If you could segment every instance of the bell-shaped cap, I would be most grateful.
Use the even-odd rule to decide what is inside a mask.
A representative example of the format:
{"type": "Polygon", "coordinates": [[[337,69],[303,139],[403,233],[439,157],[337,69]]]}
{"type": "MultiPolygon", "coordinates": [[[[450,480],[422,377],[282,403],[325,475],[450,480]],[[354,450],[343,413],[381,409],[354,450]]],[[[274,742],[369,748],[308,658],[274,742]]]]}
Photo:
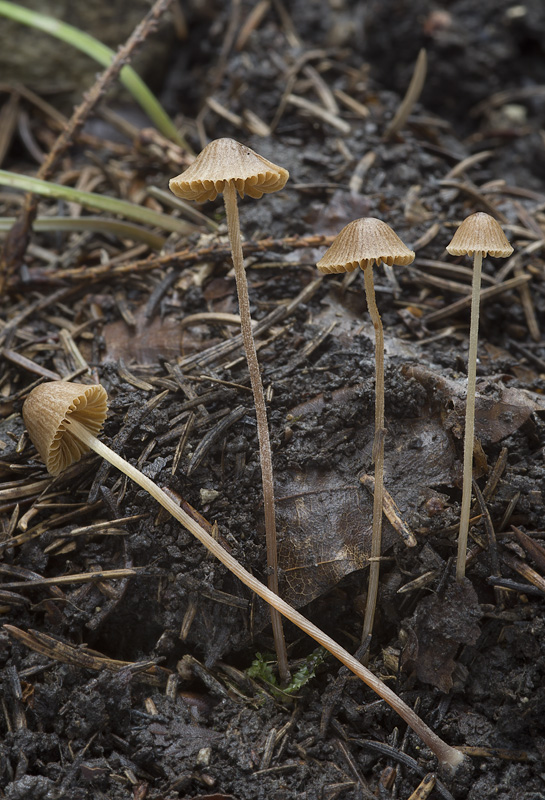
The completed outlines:
{"type": "Polygon", "coordinates": [[[351,272],[359,266],[363,269],[369,266],[383,262],[389,265],[397,265],[404,266],[412,263],[415,257],[415,253],[407,248],[391,227],[379,219],[369,217],[355,220],[342,229],[324,255],[317,264],[318,270],[323,273],[334,273],[351,272]]]}
{"type": "Polygon", "coordinates": [[[494,257],[508,257],[513,253],[513,249],[496,219],[484,212],[477,212],[466,218],[457,229],[451,241],[446,248],[449,254],[458,256],[463,255],[473,256],[477,252],[481,252],[485,256],[489,254],[494,257]]]}
{"type": "Polygon", "coordinates": [[[246,194],[253,198],[261,198],[263,194],[277,191],[283,188],[289,177],[288,171],[272,163],[249,148],[230,138],[222,138],[210,142],[183,173],[170,180],[169,187],[175,195],[186,200],[201,202],[215,199],[224,189],[226,183],[232,182],[241,198],[246,194]]]}
{"type": "Polygon", "coordinates": [[[83,425],[95,436],[99,433],[107,414],[107,392],[101,385],[87,385],[62,381],[54,381],[38,385],[30,392],[23,406],[23,418],[31,439],[51,475],[58,475],[90,449],[71,433],[66,418],[71,417],[83,425]]]}

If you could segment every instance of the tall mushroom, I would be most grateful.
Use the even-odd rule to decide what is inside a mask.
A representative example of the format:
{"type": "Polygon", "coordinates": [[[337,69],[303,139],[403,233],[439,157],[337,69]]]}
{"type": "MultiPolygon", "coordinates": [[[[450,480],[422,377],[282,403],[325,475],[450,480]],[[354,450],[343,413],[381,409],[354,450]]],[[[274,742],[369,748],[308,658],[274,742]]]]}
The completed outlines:
{"type": "Polygon", "coordinates": [[[415,259],[415,253],[406,247],[390,226],[377,218],[361,218],[350,223],[342,229],[316,266],[321,273],[336,273],[351,272],[359,266],[364,271],[364,282],[368,308],[375,331],[375,430],[373,452],[375,467],[375,478],[370,569],[367,601],[362,634],[362,642],[372,631],[377,599],[380,567],[382,530],[384,450],[385,431],[384,422],[384,339],[381,319],[376,303],[373,276],[373,264],[408,265],[415,259]]]}
{"type": "MultiPolygon", "coordinates": [[[[269,588],[278,594],[278,574],[274,488],[271,450],[266,408],[262,382],[252,330],[248,286],[244,265],[237,200],[237,192],[242,199],[245,193],[253,198],[261,198],[264,193],[271,193],[283,188],[289,176],[288,171],[274,164],[238,142],[228,138],[221,138],[208,144],[184,173],[170,180],[169,185],[172,192],[180,198],[202,202],[215,199],[219,193],[223,193],[239,303],[242,336],[250,377],[256,412],[258,438],[261,463],[269,588]]],[[[271,608],[271,619],[280,675],[283,681],[289,678],[287,654],[280,615],[271,608]]]]}
{"type": "Polygon", "coordinates": [[[477,212],[466,218],[457,229],[451,241],[446,248],[449,254],[458,256],[463,255],[474,256],[471,311],[468,359],[468,377],[466,401],[463,466],[462,499],[456,568],[456,579],[461,582],[465,575],[465,567],[472,489],[472,475],[474,440],[476,373],[482,264],[483,257],[489,255],[503,258],[511,255],[514,251],[498,222],[491,216],[483,212],[477,212]]]}
{"type": "Polygon", "coordinates": [[[213,537],[152,481],[96,438],[105,419],[107,408],[107,393],[101,385],[73,384],[61,381],[38,385],[29,395],[23,406],[23,417],[31,439],[51,474],[57,475],[91,449],[133,480],[152,496],[220,561],[249,588],[330,652],[393,708],[430,748],[445,767],[453,772],[465,760],[462,751],[448,745],[429,728],[418,715],[385,684],[335,641],[288,604],[251,574],[213,537]]]}

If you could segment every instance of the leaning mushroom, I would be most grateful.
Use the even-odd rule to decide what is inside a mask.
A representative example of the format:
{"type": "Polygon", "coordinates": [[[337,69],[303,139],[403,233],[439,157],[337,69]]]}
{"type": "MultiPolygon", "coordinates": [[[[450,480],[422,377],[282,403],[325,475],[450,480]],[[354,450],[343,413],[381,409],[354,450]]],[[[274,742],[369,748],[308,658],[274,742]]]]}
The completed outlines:
{"type": "Polygon", "coordinates": [[[381,220],[374,218],[362,218],[352,222],[343,228],[316,266],[321,273],[336,273],[351,272],[360,266],[364,273],[364,281],[368,308],[375,331],[375,431],[373,451],[375,466],[375,479],[370,569],[367,601],[362,636],[363,641],[372,631],[377,598],[380,566],[382,528],[384,449],[385,430],[384,425],[384,339],[381,319],[376,303],[373,276],[373,264],[408,265],[415,259],[415,253],[407,248],[391,228],[381,220]]]}
{"type": "MultiPolygon", "coordinates": [[[[250,377],[256,412],[258,438],[261,464],[269,588],[278,594],[278,573],[274,489],[271,448],[263,387],[252,330],[248,286],[244,265],[237,200],[237,191],[241,198],[246,194],[253,198],[261,198],[264,193],[271,193],[283,188],[289,176],[288,171],[275,165],[249,148],[232,139],[222,138],[209,143],[184,173],[170,180],[169,187],[174,194],[184,199],[202,202],[215,199],[219,193],[223,193],[239,303],[242,336],[250,377]]],[[[289,677],[287,654],[280,616],[271,609],[271,619],[280,676],[285,682],[289,677]]]]}
{"type": "Polygon", "coordinates": [[[469,255],[474,257],[470,329],[468,359],[468,379],[466,401],[463,472],[462,499],[456,569],[457,580],[462,581],[465,575],[465,567],[472,489],[472,475],[474,440],[476,373],[482,258],[488,254],[494,257],[508,257],[514,252],[498,222],[491,216],[483,212],[477,212],[466,218],[458,228],[446,249],[452,255],[469,255]]]}
{"type": "Polygon", "coordinates": [[[91,449],[133,480],[153,497],[249,588],[330,652],[391,706],[434,752],[441,763],[453,772],[462,762],[465,757],[459,750],[448,745],[433,732],[410,707],[406,704],[385,684],[336,642],[253,576],[204,529],[152,481],[97,439],[96,435],[101,429],[107,410],[107,394],[103,386],[78,384],[57,381],[40,385],[31,391],[23,406],[23,417],[31,439],[51,474],[57,475],[91,449]]]}

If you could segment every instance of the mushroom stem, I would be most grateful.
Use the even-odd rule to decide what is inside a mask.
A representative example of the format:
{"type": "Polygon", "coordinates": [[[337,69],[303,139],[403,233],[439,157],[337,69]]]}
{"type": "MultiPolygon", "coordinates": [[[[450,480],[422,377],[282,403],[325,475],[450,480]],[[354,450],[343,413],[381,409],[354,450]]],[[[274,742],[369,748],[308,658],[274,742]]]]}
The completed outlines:
{"type": "MultiPolygon", "coordinates": [[[[261,464],[268,574],[268,587],[278,595],[278,571],[274,489],[272,459],[266,407],[259,365],[252,330],[248,285],[244,265],[236,191],[233,181],[227,181],[223,191],[227,222],[238,296],[242,336],[250,377],[256,413],[258,438],[261,464]]],[[[280,677],[283,682],[288,682],[290,675],[288,665],[287,652],[280,613],[271,607],[271,620],[280,677]]]]}
{"type": "Polygon", "coordinates": [[[253,576],[206,531],[151,480],[100,441],[72,416],[68,416],[64,421],[67,429],[94,451],[134,481],[146,491],[189,531],[220,561],[248,587],[277,611],[282,614],[326,649],[339,660],[396,711],[434,753],[442,764],[454,771],[465,758],[459,750],[448,745],[424,723],[422,719],[383,682],[336,642],[253,576]]]}
{"type": "Polygon", "coordinates": [[[362,643],[372,632],[377,601],[379,581],[382,533],[383,493],[384,443],[386,431],[384,425],[384,341],[383,328],[376,301],[373,276],[373,268],[370,263],[363,269],[365,287],[368,309],[375,331],[375,429],[373,449],[373,457],[375,465],[375,480],[373,500],[371,555],[367,599],[362,634],[362,643]]]}
{"type": "Polygon", "coordinates": [[[466,400],[463,471],[462,499],[456,568],[456,577],[459,583],[464,579],[472,491],[475,409],[476,374],[481,279],[483,252],[475,251],[474,256],[470,329],[468,359],[468,376],[466,400]]]}

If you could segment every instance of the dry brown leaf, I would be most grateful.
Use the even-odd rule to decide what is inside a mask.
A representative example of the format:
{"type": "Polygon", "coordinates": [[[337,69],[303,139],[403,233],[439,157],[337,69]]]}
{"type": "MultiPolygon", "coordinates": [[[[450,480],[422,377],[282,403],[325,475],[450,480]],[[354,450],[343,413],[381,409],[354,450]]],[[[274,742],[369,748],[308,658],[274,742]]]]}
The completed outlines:
{"type": "Polygon", "coordinates": [[[177,358],[195,353],[218,343],[220,339],[210,337],[210,327],[202,325],[189,328],[182,328],[179,319],[171,317],[160,318],[156,317],[148,323],[142,311],[135,313],[136,325],[133,330],[122,320],[106,324],[103,329],[105,348],[102,361],[117,361],[122,360],[128,364],[155,364],[164,358],[174,363],[177,358]]]}
{"type": "MultiPolygon", "coordinates": [[[[345,576],[368,565],[372,523],[372,498],[358,482],[362,462],[369,454],[358,453],[354,457],[354,481],[344,485],[334,470],[313,470],[287,471],[288,479],[277,492],[277,520],[279,535],[279,563],[284,577],[282,594],[292,605],[301,606],[331,589],[345,576]]],[[[392,421],[389,425],[388,446],[385,457],[385,486],[392,495],[403,516],[429,498],[429,487],[452,483],[455,475],[455,454],[450,438],[442,426],[439,417],[431,415],[417,419],[392,421]]],[[[384,519],[383,542],[385,551],[399,538],[388,521],[384,519]]],[[[364,427],[364,439],[372,442],[374,427],[371,419],[364,427]]],[[[315,412],[320,409],[323,399],[319,397],[308,402],[308,408],[315,412]]],[[[345,389],[333,394],[332,402],[347,401],[345,389]]],[[[305,406],[299,406],[296,413],[300,417],[305,406]]]]}
{"type": "MultiPolygon", "coordinates": [[[[475,420],[475,435],[485,444],[497,443],[517,430],[528,420],[533,412],[545,411],[545,397],[534,392],[505,385],[511,378],[506,375],[496,375],[480,380],[477,385],[475,420]]],[[[445,418],[445,427],[455,432],[459,430],[463,431],[463,422],[465,415],[465,402],[467,381],[450,379],[426,367],[413,365],[404,369],[404,373],[420,382],[434,397],[439,398],[443,406],[448,409],[445,418]]]]}
{"type": "Polygon", "coordinates": [[[477,596],[469,580],[466,579],[463,583],[453,582],[442,596],[434,595],[429,596],[420,601],[415,615],[414,626],[410,631],[409,639],[401,657],[401,664],[404,671],[415,669],[420,681],[429,683],[446,693],[453,687],[453,674],[457,664],[455,658],[461,644],[475,644],[480,634],[479,621],[481,617],[481,611],[477,596]]]}

